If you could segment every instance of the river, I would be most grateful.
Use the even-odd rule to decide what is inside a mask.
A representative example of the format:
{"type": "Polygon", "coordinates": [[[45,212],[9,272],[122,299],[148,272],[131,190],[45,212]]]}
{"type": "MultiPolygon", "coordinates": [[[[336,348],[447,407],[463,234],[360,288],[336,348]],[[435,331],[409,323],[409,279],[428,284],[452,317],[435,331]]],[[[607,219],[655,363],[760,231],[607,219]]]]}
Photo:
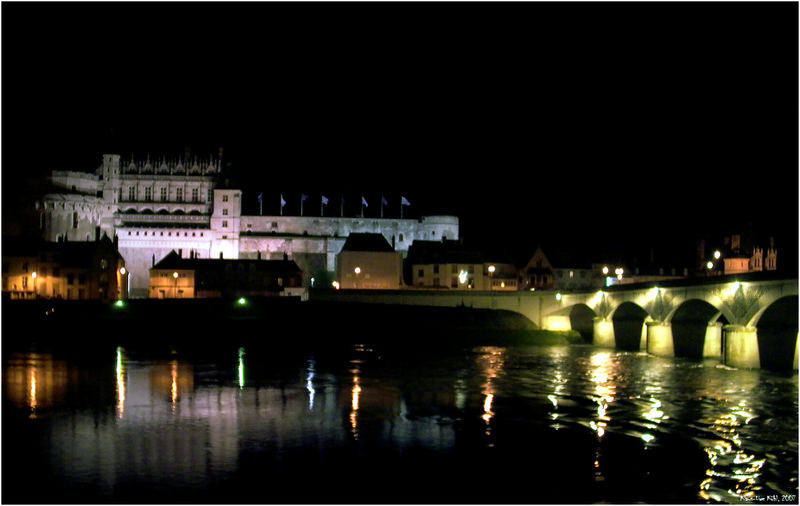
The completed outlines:
{"type": "Polygon", "coordinates": [[[275,347],[229,342],[198,351],[124,347],[111,343],[93,348],[19,346],[4,350],[3,457],[3,501],[34,503],[171,503],[388,503],[714,503],[769,502],[798,503],[798,375],[736,370],[711,362],[661,358],[582,345],[540,346],[425,345],[422,338],[408,346],[373,344],[367,338],[356,344],[275,347]]]}

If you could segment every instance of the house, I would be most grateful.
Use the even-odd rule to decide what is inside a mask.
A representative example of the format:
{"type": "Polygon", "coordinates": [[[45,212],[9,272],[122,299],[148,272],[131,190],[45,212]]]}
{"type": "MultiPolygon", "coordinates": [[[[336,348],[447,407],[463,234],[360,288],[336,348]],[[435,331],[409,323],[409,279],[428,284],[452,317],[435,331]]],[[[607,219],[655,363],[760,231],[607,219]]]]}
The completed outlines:
{"type": "Polygon", "coordinates": [[[520,271],[520,289],[525,290],[539,290],[543,289],[547,290],[555,288],[555,273],[551,264],[541,247],[537,247],[536,251],[528,262],[520,271]]]}
{"type": "Polygon", "coordinates": [[[96,241],[71,242],[65,241],[54,242],[18,237],[4,238],[2,257],[2,293],[11,299],[38,299],[98,300],[107,301],[127,297],[127,273],[124,260],[118,251],[116,236],[113,241],[104,235],[96,241]]]}
{"type": "Polygon", "coordinates": [[[307,296],[305,288],[302,284],[302,272],[295,262],[290,260],[269,260],[251,259],[243,260],[227,259],[183,258],[174,250],[150,269],[149,298],[200,298],[283,295],[288,296],[299,296],[305,300],[307,296]]]}
{"type": "Polygon", "coordinates": [[[339,288],[346,289],[399,289],[403,287],[403,263],[402,254],[394,249],[381,233],[350,233],[337,258],[339,288]]]}
{"type": "Polygon", "coordinates": [[[458,241],[414,241],[409,249],[409,254],[406,260],[408,267],[408,274],[414,287],[431,289],[470,290],[491,290],[516,291],[518,284],[518,271],[512,263],[500,258],[492,258],[500,261],[494,262],[482,252],[466,248],[458,241]]]}

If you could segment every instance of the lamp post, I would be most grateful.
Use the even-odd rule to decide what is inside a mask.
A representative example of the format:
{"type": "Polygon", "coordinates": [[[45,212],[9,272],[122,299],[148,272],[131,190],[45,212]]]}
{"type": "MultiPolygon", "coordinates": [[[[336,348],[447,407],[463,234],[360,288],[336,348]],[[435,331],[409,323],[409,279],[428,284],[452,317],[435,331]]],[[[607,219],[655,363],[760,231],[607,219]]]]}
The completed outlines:
{"type": "Polygon", "coordinates": [[[33,272],[32,272],[31,276],[33,280],[33,284],[34,298],[38,298],[38,294],[36,286],[36,280],[38,276],[37,272],[35,271],[33,272]]]}
{"type": "Polygon", "coordinates": [[[493,275],[496,270],[496,266],[494,265],[489,265],[487,270],[488,270],[490,281],[490,290],[494,290],[493,285],[493,275]]]}
{"type": "Polygon", "coordinates": [[[358,283],[360,272],[361,274],[361,269],[358,265],[354,268],[354,272],[356,276],[355,287],[355,288],[359,288],[359,283],[358,283]]]}
{"type": "Polygon", "coordinates": [[[177,291],[178,279],[179,275],[177,271],[174,271],[172,275],[175,281],[174,294],[174,298],[177,298],[177,291]]]}

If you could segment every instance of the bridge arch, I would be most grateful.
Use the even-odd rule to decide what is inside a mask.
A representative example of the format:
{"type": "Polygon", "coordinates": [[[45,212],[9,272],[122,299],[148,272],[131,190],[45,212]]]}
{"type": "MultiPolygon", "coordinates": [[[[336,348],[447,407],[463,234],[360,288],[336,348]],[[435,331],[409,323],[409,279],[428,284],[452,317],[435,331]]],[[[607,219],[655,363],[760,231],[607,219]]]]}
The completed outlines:
{"type": "MultiPolygon", "coordinates": [[[[709,324],[717,322],[725,324],[730,322],[718,308],[705,299],[691,298],[684,301],[673,310],[670,321],[673,339],[674,352],[675,356],[693,358],[702,358],[704,354],[704,345],[709,324]]],[[[721,349],[718,350],[721,356],[721,349]]]]}
{"type": "Polygon", "coordinates": [[[798,338],[798,295],[787,295],[776,299],[770,304],[761,310],[752,321],[757,324],[757,333],[760,363],[761,368],[780,371],[791,370],[795,367],[794,363],[798,338]]]}
{"type": "Polygon", "coordinates": [[[593,324],[596,314],[592,308],[585,304],[580,303],[573,306],[572,307],[569,314],[571,329],[577,331],[586,342],[591,343],[593,338],[594,326],[593,324]]]}
{"type": "Polygon", "coordinates": [[[638,351],[641,349],[642,338],[646,331],[645,322],[649,316],[648,312],[637,303],[629,301],[624,301],[617,306],[611,316],[613,325],[615,342],[616,348],[625,350],[638,351]]]}

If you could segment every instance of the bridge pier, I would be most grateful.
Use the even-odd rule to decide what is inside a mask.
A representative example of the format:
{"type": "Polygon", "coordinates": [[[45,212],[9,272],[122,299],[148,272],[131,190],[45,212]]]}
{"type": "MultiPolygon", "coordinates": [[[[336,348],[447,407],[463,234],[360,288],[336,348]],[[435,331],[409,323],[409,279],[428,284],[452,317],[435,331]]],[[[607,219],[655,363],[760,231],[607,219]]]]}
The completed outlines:
{"type": "Polygon", "coordinates": [[[671,324],[654,321],[646,322],[647,330],[647,344],[646,348],[648,353],[656,356],[669,357],[675,357],[674,344],[671,324]]]}
{"type": "Polygon", "coordinates": [[[722,322],[712,322],[707,326],[704,341],[702,358],[722,358],[722,322]]]}
{"type": "Polygon", "coordinates": [[[760,359],[757,335],[757,330],[753,328],[749,328],[739,325],[727,325],[724,327],[725,333],[725,347],[724,364],[738,368],[755,369],[760,367],[760,359]]]}
{"type": "Polygon", "coordinates": [[[562,315],[551,315],[543,318],[543,322],[542,328],[546,330],[557,331],[568,331],[572,329],[571,324],[570,317],[562,315]]]}
{"type": "Polygon", "coordinates": [[[596,317],[593,321],[593,345],[601,347],[606,347],[615,348],[615,339],[613,323],[612,321],[596,317]]]}

